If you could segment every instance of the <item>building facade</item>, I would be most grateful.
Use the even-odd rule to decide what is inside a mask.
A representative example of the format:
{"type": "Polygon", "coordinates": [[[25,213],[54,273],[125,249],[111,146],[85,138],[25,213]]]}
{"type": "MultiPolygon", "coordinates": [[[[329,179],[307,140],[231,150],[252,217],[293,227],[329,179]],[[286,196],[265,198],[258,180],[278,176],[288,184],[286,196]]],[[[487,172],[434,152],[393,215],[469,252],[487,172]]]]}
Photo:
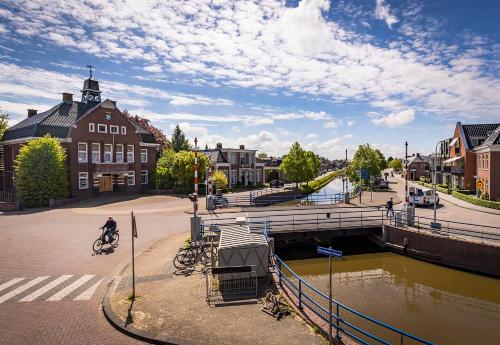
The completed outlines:
{"type": "Polygon", "coordinates": [[[500,124],[485,140],[481,145],[477,146],[474,150],[476,155],[477,179],[478,180],[482,181],[483,185],[481,192],[487,194],[489,200],[500,201],[500,124]]]}
{"type": "Polygon", "coordinates": [[[282,158],[280,157],[274,157],[273,156],[269,157],[260,159],[264,164],[264,170],[265,182],[269,182],[273,180],[279,180],[284,181],[285,177],[283,173],[279,168],[282,162],[282,158]]]}
{"type": "Polygon", "coordinates": [[[418,153],[408,161],[408,172],[403,171],[403,176],[408,173],[408,179],[412,181],[416,181],[423,177],[430,178],[430,156],[423,156],[418,153]]]}
{"type": "Polygon", "coordinates": [[[63,101],[47,111],[39,113],[35,110],[28,110],[28,117],[6,131],[2,139],[4,163],[3,186],[5,191],[15,192],[15,175],[14,162],[21,146],[30,140],[48,134],[58,139],[66,150],[67,158],[67,173],[69,184],[69,192],[71,196],[86,197],[93,196],[108,192],[136,193],[150,188],[152,172],[156,165],[157,154],[159,146],[155,141],[153,134],[124,115],[116,106],[116,102],[108,99],[101,102],[101,93],[97,80],[90,78],[85,80],[80,101],[73,101],[73,94],[63,93],[63,101]]]}
{"type": "Polygon", "coordinates": [[[264,172],[264,164],[257,159],[256,154],[257,150],[253,150],[245,149],[245,145],[240,145],[239,148],[223,148],[222,143],[217,143],[215,149],[206,149],[201,151],[209,157],[212,170],[220,170],[224,172],[228,179],[228,187],[231,188],[234,186],[238,185],[249,186],[247,185],[259,186],[263,184],[264,172]]]}

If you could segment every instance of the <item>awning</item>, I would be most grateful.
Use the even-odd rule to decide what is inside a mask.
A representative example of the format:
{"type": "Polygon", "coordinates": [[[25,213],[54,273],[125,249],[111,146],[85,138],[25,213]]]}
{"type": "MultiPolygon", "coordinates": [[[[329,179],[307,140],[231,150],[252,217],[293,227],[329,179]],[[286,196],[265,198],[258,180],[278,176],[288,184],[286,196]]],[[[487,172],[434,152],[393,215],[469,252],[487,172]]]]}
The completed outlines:
{"type": "Polygon", "coordinates": [[[451,147],[457,142],[459,138],[457,137],[455,138],[450,142],[449,147],[451,147]]]}
{"type": "Polygon", "coordinates": [[[457,156],[459,157],[455,157],[445,160],[444,163],[450,163],[458,160],[463,158],[463,156],[457,156]]]}

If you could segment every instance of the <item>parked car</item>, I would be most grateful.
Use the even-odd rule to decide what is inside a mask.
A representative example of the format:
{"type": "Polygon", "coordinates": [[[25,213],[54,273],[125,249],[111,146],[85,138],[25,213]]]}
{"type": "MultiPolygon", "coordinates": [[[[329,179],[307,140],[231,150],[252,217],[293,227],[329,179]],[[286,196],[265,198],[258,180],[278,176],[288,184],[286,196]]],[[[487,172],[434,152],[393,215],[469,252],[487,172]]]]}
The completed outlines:
{"type": "Polygon", "coordinates": [[[284,187],[284,182],[280,180],[271,180],[270,182],[270,186],[273,187],[284,187]]]}
{"type": "Polygon", "coordinates": [[[381,189],[387,189],[388,187],[388,182],[386,180],[382,179],[381,178],[378,182],[378,183],[377,187],[381,189]]]}
{"type": "Polygon", "coordinates": [[[440,199],[438,194],[434,195],[434,191],[432,189],[424,188],[410,187],[409,192],[409,200],[410,204],[414,205],[425,206],[429,206],[434,205],[434,200],[436,197],[436,204],[439,204],[440,199]]]}

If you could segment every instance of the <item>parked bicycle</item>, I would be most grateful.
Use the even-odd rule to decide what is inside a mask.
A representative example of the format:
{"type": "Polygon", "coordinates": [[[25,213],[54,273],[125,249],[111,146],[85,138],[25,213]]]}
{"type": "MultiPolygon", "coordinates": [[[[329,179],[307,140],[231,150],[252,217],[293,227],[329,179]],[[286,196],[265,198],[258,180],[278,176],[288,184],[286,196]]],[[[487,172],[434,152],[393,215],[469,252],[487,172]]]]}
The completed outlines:
{"type": "Polygon", "coordinates": [[[116,229],[112,237],[112,238],[111,242],[108,242],[105,237],[105,228],[99,228],[103,231],[102,232],[98,239],[96,239],[93,245],[93,251],[97,253],[101,251],[103,246],[106,244],[110,244],[110,247],[115,247],[118,245],[119,239],[119,233],[118,229],[116,229]]]}
{"type": "Polygon", "coordinates": [[[215,247],[211,248],[210,244],[202,241],[193,241],[195,242],[190,242],[188,246],[184,248],[180,248],[173,261],[174,267],[181,271],[188,270],[193,270],[199,262],[205,267],[211,264],[212,260],[212,253],[215,257],[216,253],[214,252],[216,251],[215,247]]]}

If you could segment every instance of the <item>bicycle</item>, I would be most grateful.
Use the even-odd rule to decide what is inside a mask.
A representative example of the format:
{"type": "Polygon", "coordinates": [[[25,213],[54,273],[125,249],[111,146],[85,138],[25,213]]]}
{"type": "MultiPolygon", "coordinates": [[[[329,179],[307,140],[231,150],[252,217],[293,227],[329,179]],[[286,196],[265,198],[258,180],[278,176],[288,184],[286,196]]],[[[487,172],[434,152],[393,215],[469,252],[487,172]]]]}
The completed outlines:
{"type": "Polygon", "coordinates": [[[105,238],[105,229],[103,228],[99,228],[103,231],[102,232],[98,239],[96,239],[93,245],[93,251],[97,253],[100,252],[104,244],[109,244],[111,248],[112,247],[116,247],[118,245],[119,239],[119,233],[118,229],[116,229],[113,235],[112,241],[111,242],[107,242],[105,238]]]}
{"type": "Polygon", "coordinates": [[[174,267],[180,270],[194,269],[194,268],[198,263],[202,263],[204,266],[208,266],[211,262],[212,257],[212,253],[209,244],[202,241],[192,242],[185,248],[180,248],[173,261],[174,267]]]}

